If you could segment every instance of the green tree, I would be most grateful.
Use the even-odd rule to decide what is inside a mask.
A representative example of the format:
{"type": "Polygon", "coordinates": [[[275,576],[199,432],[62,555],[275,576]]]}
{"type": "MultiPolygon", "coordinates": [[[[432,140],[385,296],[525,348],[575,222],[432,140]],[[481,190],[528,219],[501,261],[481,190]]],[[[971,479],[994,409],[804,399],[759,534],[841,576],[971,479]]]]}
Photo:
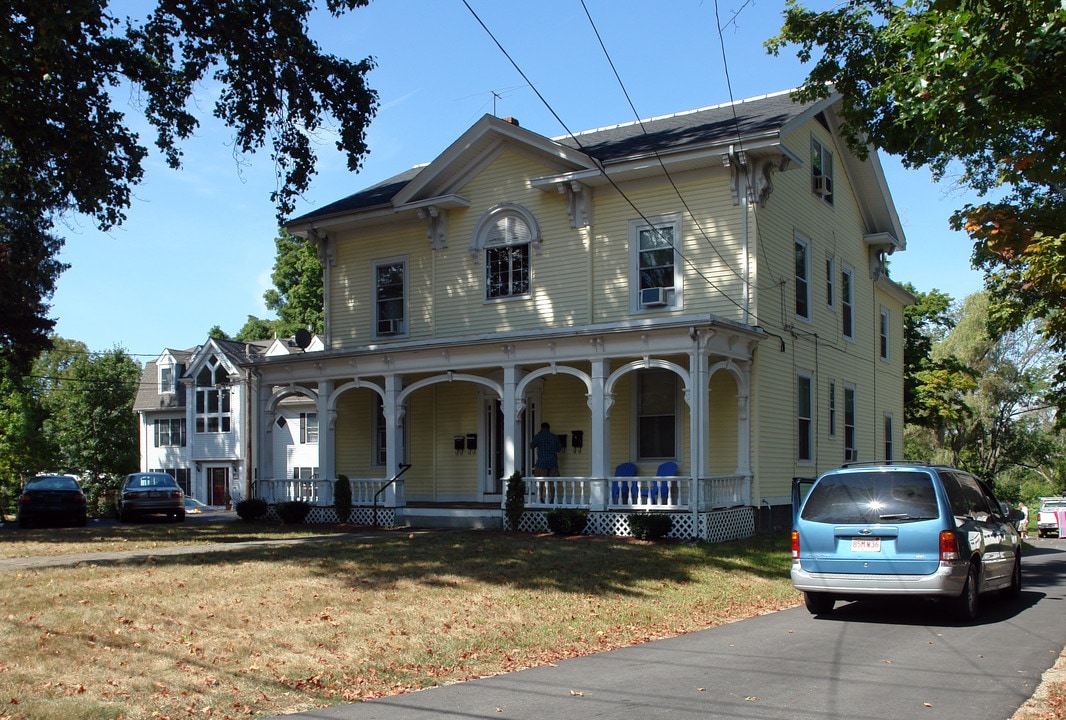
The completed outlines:
{"type": "MultiPolygon", "coordinates": [[[[974,264],[984,269],[992,303],[988,317],[994,332],[1021,328],[1035,318],[1055,351],[1066,351],[1066,286],[1060,281],[1066,267],[1066,119],[1061,102],[1066,95],[1066,6],[1056,0],[980,0],[948,4],[931,0],[848,0],[819,13],[788,0],[782,32],[766,44],[773,54],[794,43],[803,62],[816,61],[798,96],[804,100],[840,93],[844,135],[853,149],[863,155],[868,143],[901,157],[907,166],[928,166],[939,179],[956,163],[961,166],[961,183],[984,195],[996,189],[1001,199],[961,207],[950,220],[955,229],[965,229],[974,241],[974,264]]],[[[1066,409],[1066,366],[1059,365],[1056,376],[1060,409],[1066,409]]]]}
{"type": "Polygon", "coordinates": [[[267,308],[277,312],[280,322],[277,327],[279,336],[289,336],[302,327],[314,333],[322,333],[324,326],[323,288],[323,272],[316,245],[311,241],[291,235],[283,229],[276,239],[276,259],[271,277],[275,287],[266,291],[264,297],[267,308]]]}
{"type": "Polygon", "coordinates": [[[40,431],[46,415],[35,384],[27,378],[10,373],[0,373],[0,514],[14,510],[13,501],[25,479],[48,467],[49,453],[40,431]]]}
{"type": "Polygon", "coordinates": [[[275,262],[271,278],[275,286],[264,293],[264,300],[268,309],[275,311],[278,315],[278,319],[263,319],[249,315],[246,322],[233,339],[243,342],[293,336],[300,329],[306,329],[313,333],[322,333],[324,327],[323,275],[317,248],[313,242],[291,235],[282,228],[275,240],[276,248],[275,262]]]}
{"type": "MultiPolygon", "coordinates": [[[[181,166],[181,143],[197,129],[195,87],[208,78],[222,87],[212,112],[234,130],[233,147],[238,153],[254,153],[268,144],[279,178],[272,196],[280,217],[292,212],[295,198],[309,186],[316,160],[310,137],[326,123],[336,121],[338,148],[347,152],[349,169],[357,170],[366,151],[365,130],[377,107],[377,95],[365,84],[373,59],[354,62],[324,53],[308,34],[308,20],[315,4],[306,0],[189,0],[179,3],[160,0],[146,17],[119,17],[104,0],[0,0],[0,193],[0,354],[14,373],[23,372],[46,344],[54,322],[45,315],[63,265],[55,259],[63,241],[54,232],[56,220],[71,212],[83,213],[104,230],[121,223],[132,199],[131,190],[142,178],[147,151],[124,114],[128,94],[141,98],[143,115],[155,131],[155,144],[172,168],[181,166]]],[[[326,0],[325,5],[335,15],[367,4],[370,0],[326,0]]]]}
{"type": "Polygon", "coordinates": [[[128,354],[118,349],[99,354],[90,354],[83,343],[56,338],[55,349],[42,354],[35,365],[34,375],[39,387],[47,417],[41,429],[53,449],[55,469],[76,473],[98,481],[136,471],[138,464],[137,422],[133,407],[141,376],[141,368],[128,354]]]}
{"type": "Polygon", "coordinates": [[[249,315],[245,324],[232,339],[242,342],[249,342],[274,338],[278,331],[277,325],[279,321],[262,319],[249,315]]]}

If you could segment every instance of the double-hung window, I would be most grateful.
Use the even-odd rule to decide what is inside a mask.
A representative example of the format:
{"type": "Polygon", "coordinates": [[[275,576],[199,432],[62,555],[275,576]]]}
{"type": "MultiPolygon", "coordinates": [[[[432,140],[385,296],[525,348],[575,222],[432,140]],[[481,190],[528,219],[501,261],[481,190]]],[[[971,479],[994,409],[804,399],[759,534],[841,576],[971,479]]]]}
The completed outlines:
{"type": "Polygon", "coordinates": [[[314,444],[318,443],[319,437],[319,426],[317,413],[300,413],[300,444],[314,444]]]}
{"type": "Polygon", "coordinates": [[[829,255],[826,258],[826,304],[830,309],[835,308],[836,304],[835,293],[835,261],[833,256],[829,255]]]}
{"type": "Polygon", "coordinates": [[[794,240],[795,260],[795,313],[797,317],[806,320],[811,320],[810,305],[810,277],[811,273],[810,254],[810,244],[803,236],[796,235],[794,240]]]}
{"type": "Polygon", "coordinates": [[[678,400],[677,377],[671,370],[652,369],[640,372],[637,376],[637,424],[635,429],[637,436],[638,459],[647,460],[675,459],[677,453],[676,441],[677,435],[677,404],[678,400]]]}
{"type": "Polygon", "coordinates": [[[806,372],[800,372],[797,376],[797,458],[800,463],[807,463],[813,461],[813,409],[812,376],[806,372]]]}
{"type": "Polygon", "coordinates": [[[487,230],[485,241],[485,275],[486,299],[502,299],[529,296],[531,288],[530,264],[532,232],[524,218],[520,215],[507,213],[496,217],[487,230]]]}
{"type": "Polygon", "coordinates": [[[634,309],[677,308],[681,307],[682,271],[682,257],[679,249],[680,237],[680,215],[673,214],[630,222],[631,267],[634,309]]]}
{"type": "Polygon", "coordinates": [[[880,344],[880,358],[885,361],[889,360],[890,320],[889,311],[883,307],[880,311],[880,330],[879,334],[880,344]]]}
{"type": "Polygon", "coordinates": [[[186,418],[174,418],[172,419],[157,419],[155,422],[155,447],[182,447],[186,446],[186,418]]]}
{"type": "Polygon", "coordinates": [[[854,387],[846,385],[844,389],[844,462],[853,462],[858,460],[856,444],[856,391],[854,387]]]}
{"type": "Polygon", "coordinates": [[[812,135],[811,140],[811,175],[812,192],[828,205],[833,205],[833,156],[831,151],[812,135]]]}
{"type": "Polygon", "coordinates": [[[854,323],[854,277],[852,269],[844,268],[841,273],[841,310],[842,332],[844,338],[851,340],[855,340],[854,323]]]}
{"type": "Polygon", "coordinates": [[[374,278],[376,333],[378,337],[406,334],[406,262],[402,258],[377,262],[374,266],[374,278]]]}
{"type": "Polygon", "coordinates": [[[159,394],[169,394],[174,393],[176,389],[175,374],[175,365],[159,365],[159,394]]]}

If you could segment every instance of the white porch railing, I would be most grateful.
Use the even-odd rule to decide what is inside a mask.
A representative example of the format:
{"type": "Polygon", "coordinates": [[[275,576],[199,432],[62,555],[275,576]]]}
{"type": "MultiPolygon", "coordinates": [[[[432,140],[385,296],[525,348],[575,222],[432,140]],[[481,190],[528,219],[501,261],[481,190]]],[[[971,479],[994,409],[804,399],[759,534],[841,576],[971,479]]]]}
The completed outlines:
{"type": "MultiPolygon", "coordinates": [[[[272,504],[282,502],[300,500],[308,502],[313,505],[330,506],[334,504],[334,479],[318,479],[306,480],[282,478],[258,481],[256,496],[272,504]]],[[[353,507],[372,506],[375,501],[375,495],[389,483],[385,478],[353,478],[348,480],[351,488],[353,507]]],[[[394,480],[392,485],[396,487],[394,492],[385,492],[377,496],[377,505],[383,507],[395,505],[395,497],[403,498],[403,480],[394,480]]]]}
{"type": "Polygon", "coordinates": [[[698,510],[702,511],[750,504],[750,477],[743,475],[694,478],[682,476],[664,477],[639,476],[596,479],[577,477],[526,477],[526,508],[586,508],[594,510],[618,509],[635,510],[649,509],[668,510],[692,510],[698,482],[700,500],[698,510]]]}

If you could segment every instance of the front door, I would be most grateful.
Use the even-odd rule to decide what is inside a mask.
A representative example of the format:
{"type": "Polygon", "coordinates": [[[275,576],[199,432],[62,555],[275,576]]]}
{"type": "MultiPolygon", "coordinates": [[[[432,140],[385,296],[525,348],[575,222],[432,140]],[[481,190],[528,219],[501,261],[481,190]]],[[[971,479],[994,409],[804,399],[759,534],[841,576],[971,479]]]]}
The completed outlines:
{"type": "Polygon", "coordinates": [[[207,467],[208,496],[208,505],[225,505],[229,482],[229,468],[224,466],[219,467],[207,467]]]}

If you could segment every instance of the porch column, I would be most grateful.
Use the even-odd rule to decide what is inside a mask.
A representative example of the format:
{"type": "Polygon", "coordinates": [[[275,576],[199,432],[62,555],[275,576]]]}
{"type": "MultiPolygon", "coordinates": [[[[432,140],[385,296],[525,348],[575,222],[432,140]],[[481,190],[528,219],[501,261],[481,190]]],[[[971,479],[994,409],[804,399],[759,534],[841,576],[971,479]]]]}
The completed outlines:
{"type": "Polygon", "coordinates": [[[516,367],[512,364],[503,367],[503,395],[501,399],[501,412],[503,416],[503,465],[502,472],[504,480],[505,498],[506,496],[506,481],[515,472],[517,459],[516,445],[520,431],[518,423],[518,419],[520,412],[517,401],[516,390],[518,373],[516,367]]]}
{"type": "Polygon", "coordinates": [[[318,460],[320,478],[328,480],[335,480],[335,424],[329,414],[330,402],[334,387],[334,383],[328,380],[318,382],[316,405],[319,427],[318,460]]]}
{"type": "MultiPolygon", "coordinates": [[[[256,462],[257,470],[255,480],[269,481],[274,479],[274,452],[273,435],[275,416],[275,412],[268,409],[271,398],[269,393],[263,392],[261,387],[257,399],[257,410],[260,420],[257,430],[259,437],[256,462]]],[[[188,427],[194,427],[190,418],[188,427]]],[[[261,379],[257,377],[256,382],[261,384],[261,379]]],[[[194,403],[189,403],[190,409],[194,403]]]]}
{"type": "MultiPolygon", "coordinates": [[[[402,425],[405,409],[398,403],[398,397],[402,387],[402,378],[395,374],[387,374],[384,379],[383,413],[386,427],[386,480],[393,478],[399,473],[401,460],[404,456],[402,425]]],[[[384,507],[402,507],[406,504],[405,494],[394,482],[383,494],[384,507]]]]}
{"type": "Polygon", "coordinates": [[[737,449],[738,457],[737,474],[746,476],[751,473],[750,452],[750,400],[748,394],[740,394],[737,399],[738,405],[738,445],[737,449]]]}
{"type": "Polygon", "coordinates": [[[594,358],[591,363],[591,386],[588,402],[590,411],[591,447],[591,477],[602,482],[592,483],[590,502],[593,509],[606,509],[608,500],[607,483],[605,479],[611,476],[608,419],[609,406],[605,394],[605,383],[609,370],[608,361],[603,358],[594,358]]]}
{"type": "Polygon", "coordinates": [[[690,501],[694,527],[698,527],[698,513],[704,499],[700,496],[701,484],[699,479],[706,471],[706,440],[708,436],[709,420],[709,372],[705,350],[708,339],[697,330],[690,356],[690,376],[692,385],[689,404],[690,420],[690,462],[689,473],[693,479],[690,486],[690,501]]]}

